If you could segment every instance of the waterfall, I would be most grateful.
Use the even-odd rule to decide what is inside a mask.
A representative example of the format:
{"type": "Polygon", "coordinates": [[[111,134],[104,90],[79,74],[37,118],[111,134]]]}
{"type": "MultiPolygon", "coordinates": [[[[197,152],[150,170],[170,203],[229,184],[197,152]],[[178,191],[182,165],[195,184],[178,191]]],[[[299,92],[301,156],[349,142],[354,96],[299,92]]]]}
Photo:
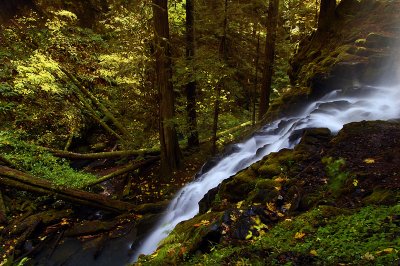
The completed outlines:
{"type": "Polygon", "coordinates": [[[182,188],[176,195],[166,210],[164,215],[152,231],[139,246],[133,257],[134,262],[140,254],[150,254],[156,250],[157,246],[173,229],[179,222],[193,218],[199,211],[198,203],[210,189],[215,187],[224,180],[261,159],[269,153],[278,151],[283,148],[293,148],[300,140],[301,134],[297,134],[307,128],[318,128],[322,127],[329,128],[335,135],[346,123],[367,120],[388,120],[400,118],[400,86],[384,87],[365,86],[345,89],[338,89],[329,93],[318,100],[308,104],[296,112],[296,115],[281,118],[266,125],[245,141],[235,145],[232,153],[228,154],[214,166],[199,176],[196,180],[182,188]]]}

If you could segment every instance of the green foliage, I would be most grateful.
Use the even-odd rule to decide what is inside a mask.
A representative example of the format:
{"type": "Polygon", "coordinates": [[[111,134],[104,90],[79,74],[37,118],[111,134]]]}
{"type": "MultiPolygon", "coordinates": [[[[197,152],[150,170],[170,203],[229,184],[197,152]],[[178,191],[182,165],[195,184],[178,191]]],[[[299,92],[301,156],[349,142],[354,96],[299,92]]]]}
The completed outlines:
{"type": "Polygon", "coordinates": [[[329,180],[328,185],[330,190],[336,195],[339,193],[345,183],[345,182],[349,177],[349,173],[345,171],[343,171],[343,167],[345,166],[345,161],[343,158],[335,159],[331,157],[324,157],[323,159],[322,157],[322,161],[326,166],[326,171],[329,178],[329,180]]]}
{"type": "Polygon", "coordinates": [[[400,241],[394,236],[399,233],[399,228],[390,220],[393,215],[397,214],[400,210],[400,204],[393,207],[366,207],[349,215],[336,215],[329,210],[330,207],[320,207],[296,218],[292,221],[285,221],[268,232],[259,244],[262,248],[274,247],[274,251],[270,257],[275,257],[281,253],[287,251],[297,252],[301,254],[311,256],[316,260],[330,265],[349,262],[357,264],[386,264],[391,263],[399,258],[398,251],[400,247],[400,241]],[[301,240],[294,238],[297,232],[302,232],[306,234],[301,240]]]}
{"type": "Polygon", "coordinates": [[[62,185],[70,187],[81,187],[85,184],[96,180],[98,178],[90,174],[76,171],[71,168],[66,160],[54,157],[53,155],[43,149],[33,144],[20,140],[20,134],[8,131],[0,131],[0,148],[3,152],[2,156],[3,156],[21,170],[26,171],[33,175],[33,176],[46,179],[58,185],[62,185]]]}
{"type": "Polygon", "coordinates": [[[390,207],[384,206],[369,206],[352,212],[327,206],[321,206],[297,217],[280,222],[268,232],[250,241],[246,241],[243,245],[227,245],[221,244],[214,247],[209,254],[195,255],[188,261],[184,265],[229,265],[291,265],[301,260],[308,265],[336,265],[341,264],[368,265],[391,265],[400,259],[400,241],[398,237],[400,229],[397,225],[398,221],[396,217],[400,211],[400,205],[390,207]],[[244,261],[249,264],[236,264],[240,261],[244,261]]]}

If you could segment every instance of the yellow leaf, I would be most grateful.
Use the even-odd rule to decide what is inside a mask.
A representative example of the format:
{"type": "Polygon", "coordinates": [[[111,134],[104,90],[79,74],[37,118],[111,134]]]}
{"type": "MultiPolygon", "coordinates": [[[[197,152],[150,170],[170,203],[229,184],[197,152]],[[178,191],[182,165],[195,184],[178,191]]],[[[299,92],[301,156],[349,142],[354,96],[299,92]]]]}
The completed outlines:
{"type": "Polygon", "coordinates": [[[281,183],[287,181],[287,178],[285,177],[278,177],[273,180],[276,182],[281,183]]]}
{"type": "Polygon", "coordinates": [[[312,250],[308,253],[313,256],[317,256],[318,255],[316,250],[312,250]]]}
{"type": "Polygon", "coordinates": [[[353,184],[355,187],[358,186],[358,180],[357,179],[353,179],[353,184]]]}
{"type": "Polygon", "coordinates": [[[388,253],[393,253],[394,249],[392,248],[387,248],[383,250],[385,253],[390,254],[388,253]]]}
{"type": "Polygon", "coordinates": [[[245,238],[247,240],[251,239],[253,235],[252,236],[252,231],[249,231],[245,238]]]}
{"type": "Polygon", "coordinates": [[[375,159],[371,158],[368,158],[363,161],[368,164],[372,164],[375,163],[375,159]]]}
{"type": "Polygon", "coordinates": [[[300,232],[296,232],[295,236],[293,237],[296,239],[300,239],[304,238],[305,234],[306,233],[300,232]]]}
{"type": "Polygon", "coordinates": [[[193,225],[195,227],[206,226],[210,224],[210,221],[206,220],[202,220],[201,222],[193,225]]]}
{"type": "Polygon", "coordinates": [[[283,205],[283,209],[284,207],[286,210],[290,210],[291,206],[291,203],[287,203],[283,205]]]}
{"type": "Polygon", "coordinates": [[[244,201],[241,201],[237,203],[236,206],[238,209],[241,208],[242,205],[244,201]]]}
{"type": "Polygon", "coordinates": [[[270,202],[266,204],[267,209],[273,212],[277,211],[276,210],[275,204],[271,202],[270,202]]]}
{"type": "Polygon", "coordinates": [[[153,259],[158,256],[158,250],[150,256],[152,257],[150,258],[154,258],[153,259]]]}

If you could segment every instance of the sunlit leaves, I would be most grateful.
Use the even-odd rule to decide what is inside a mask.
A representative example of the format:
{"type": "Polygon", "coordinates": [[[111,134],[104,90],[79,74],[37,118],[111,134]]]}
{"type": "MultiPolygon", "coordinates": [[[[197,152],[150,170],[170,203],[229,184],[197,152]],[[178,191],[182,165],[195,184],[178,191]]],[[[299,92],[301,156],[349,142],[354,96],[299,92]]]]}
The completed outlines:
{"type": "Polygon", "coordinates": [[[64,27],[69,23],[73,23],[77,21],[77,16],[73,13],[69,11],[65,10],[59,10],[51,12],[54,15],[54,19],[48,20],[46,24],[46,25],[49,29],[53,31],[57,31],[64,27]]]}
{"type": "Polygon", "coordinates": [[[29,57],[28,60],[22,60],[12,61],[18,73],[17,77],[16,77],[14,82],[14,86],[17,92],[21,94],[31,94],[37,92],[38,88],[46,92],[53,93],[62,93],[64,90],[57,78],[63,75],[59,68],[58,63],[53,60],[49,57],[45,55],[38,51],[35,51],[32,56],[29,57]]]}

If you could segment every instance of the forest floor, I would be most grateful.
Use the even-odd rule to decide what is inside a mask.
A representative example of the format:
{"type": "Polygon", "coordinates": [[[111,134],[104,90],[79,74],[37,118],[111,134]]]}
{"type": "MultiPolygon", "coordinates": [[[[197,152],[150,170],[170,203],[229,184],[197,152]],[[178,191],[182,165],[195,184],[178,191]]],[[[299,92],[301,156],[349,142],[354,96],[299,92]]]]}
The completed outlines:
{"type": "MultiPolygon", "coordinates": [[[[26,262],[27,257],[37,257],[28,264],[42,263],[49,260],[48,265],[55,265],[69,261],[71,257],[80,257],[80,251],[73,252],[63,247],[60,252],[57,247],[68,244],[69,239],[75,239],[80,241],[73,244],[77,247],[81,245],[81,249],[89,249],[89,253],[92,257],[88,261],[95,264],[97,257],[101,256],[103,248],[108,245],[107,239],[122,239],[132,234],[137,224],[146,224],[143,230],[149,230],[154,221],[151,220],[153,216],[163,210],[176,192],[187,183],[194,180],[203,165],[210,157],[210,143],[204,143],[198,149],[184,150],[182,167],[175,172],[173,178],[165,179],[159,177],[159,161],[137,170],[121,176],[116,177],[93,188],[92,191],[113,199],[125,201],[137,206],[145,206],[146,210],[139,213],[131,212],[120,215],[85,206],[79,206],[52,196],[42,196],[9,188],[2,188],[1,203],[7,211],[7,217],[0,217],[0,264],[12,265],[18,263],[22,260],[26,262]],[[150,208],[145,204],[151,204],[150,208]]],[[[80,170],[100,176],[108,174],[124,167],[130,160],[103,159],[90,162],[86,161],[74,161],[75,166],[81,164],[80,170]]],[[[126,242],[133,241],[141,233],[135,234],[126,242]]],[[[125,250],[127,254],[121,255],[126,257],[130,254],[125,250]]]]}

